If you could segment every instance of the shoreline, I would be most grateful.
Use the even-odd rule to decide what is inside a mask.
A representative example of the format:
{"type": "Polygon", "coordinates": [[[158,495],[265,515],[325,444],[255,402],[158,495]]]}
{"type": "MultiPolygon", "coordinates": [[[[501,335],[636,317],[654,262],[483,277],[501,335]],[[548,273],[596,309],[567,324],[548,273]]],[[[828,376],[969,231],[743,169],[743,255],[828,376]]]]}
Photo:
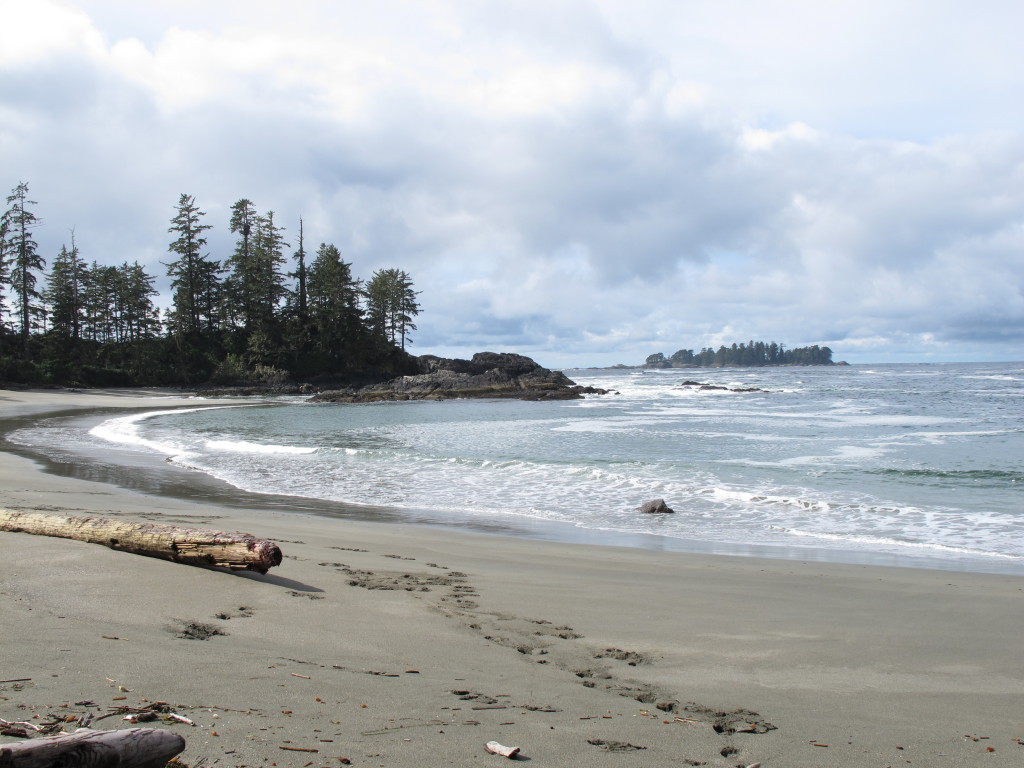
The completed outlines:
{"type": "MultiPolygon", "coordinates": [[[[517,516],[500,519],[438,513],[428,508],[373,506],[296,496],[267,494],[242,489],[208,474],[113,445],[97,457],[71,447],[61,448],[64,455],[56,459],[49,447],[8,445],[7,449],[42,465],[43,471],[58,475],[103,482],[145,494],[169,495],[186,500],[210,500],[239,509],[255,505],[274,510],[334,519],[414,525],[563,543],[634,548],[651,551],[760,558],[1024,576],[1024,560],[966,554],[945,556],[920,553],[900,554],[818,546],[812,544],[790,545],[716,541],[589,528],[568,523],[517,516]]],[[[38,421],[40,417],[60,417],[97,424],[116,415],[172,408],[221,407],[236,405],[266,405],[274,402],[258,397],[230,400],[197,398],[164,390],[110,390],[102,392],[103,406],[89,405],[91,391],[70,390],[69,394],[80,401],[77,408],[54,411],[45,405],[11,417],[0,410],[0,436],[38,421]],[[147,397],[147,392],[157,392],[160,399],[143,406],[128,405],[130,398],[147,397]],[[172,406],[163,399],[178,400],[172,406]]]]}
{"type": "MultiPolygon", "coordinates": [[[[0,719],[33,722],[166,700],[197,725],[156,723],[184,735],[188,765],[338,766],[340,757],[360,766],[481,765],[487,740],[522,747],[522,755],[543,765],[843,766],[1016,766],[1024,754],[1024,723],[1020,718],[1024,580],[1017,576],[662,551],[491,535],[432,526],[323,518],[272,509],[251,495],[247,504],[223,504],[200,483],[193,499],[141,492],[95,481],[46,473],[28,458],[5,451],[0,457],[4,507],[59,513],[97,515],[248,532],[280,542],[286,561],[265,576],[189,567],[66,540],[0,532],[0,605],[4,654],[0,667],[0,682],[0,719]],[[217,630],[204,641],[181,636],[190,624],[217,630]]],[[[170,401],[116,393],[0,393],[0,419],[96,407],[157,409],[170,401]]],[[[128,727],[119,715],[94,723],[97,728],[128,727]]]]}

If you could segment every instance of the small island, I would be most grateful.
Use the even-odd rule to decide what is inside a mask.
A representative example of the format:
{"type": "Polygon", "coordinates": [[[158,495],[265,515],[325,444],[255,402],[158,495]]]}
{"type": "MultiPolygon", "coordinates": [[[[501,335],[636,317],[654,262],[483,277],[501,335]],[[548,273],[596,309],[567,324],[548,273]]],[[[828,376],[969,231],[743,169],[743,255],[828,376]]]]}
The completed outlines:
{"type": "Polygon", "coordinates": [[[637,367],[653,369],[743,367],[845,365],[845,362],[833,362],[830,347],[817,345],[787,349],[784,344],[748,341],[748,343],[733,343],[729,346],[721,345],[717,350],[707,347],[696,353],[691,349],[680,349],[668,357],[659,352],[648,356],[644,364],[637,367]]]}

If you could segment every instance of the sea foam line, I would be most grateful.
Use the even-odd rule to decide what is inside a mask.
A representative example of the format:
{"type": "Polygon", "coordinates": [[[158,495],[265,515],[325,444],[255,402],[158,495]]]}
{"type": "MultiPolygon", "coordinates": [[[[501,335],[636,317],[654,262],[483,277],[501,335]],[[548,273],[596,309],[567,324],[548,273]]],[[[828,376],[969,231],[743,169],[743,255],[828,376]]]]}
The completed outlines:
{"type": "Polygon", "coordinates": [[[246,441],[212,440],[206,442],[206,446],[211,449],[242,453],[271,454],[312,454],[318,450],[314,447],[305,447],[254,443],[246,441]]]}
{"type": "Polygon", "coordinates": [[[881,537],[864,535],[819,533],[815,532],[772,526],[777,530],[800,537],[868,544],[879,544],[909,548],[934,550],[958,554],[1014,560],[1024,560],[1024,557],[963,547],[957,547],[934,543],[904,541],[887,537],[881,537]]]}
{"type": "Polygon", "coordinates": [[[89,430],[89,435],[114,443],[138,446],[147,448],[163,454],[172,454],[177,451],[174,447],[154,441],[147,440],[139,434],[139,426],[141,422],[158,416],[190,413],[208,410],[232,408],[253,407],[248,405],[223,405],[153,411],[113,418],[103,422],[89,430]]]}

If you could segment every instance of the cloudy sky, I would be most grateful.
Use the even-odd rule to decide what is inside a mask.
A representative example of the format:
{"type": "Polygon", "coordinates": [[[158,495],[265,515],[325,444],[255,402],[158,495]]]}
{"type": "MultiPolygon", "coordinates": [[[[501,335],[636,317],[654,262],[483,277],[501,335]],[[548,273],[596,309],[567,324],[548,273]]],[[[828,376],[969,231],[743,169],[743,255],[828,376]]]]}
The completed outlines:
{"type": "Polygon", "coordinates": [[[85,258],[107,264],[139,260],[166,290],[167,228],[180,193],[192,194],[208,216],[211,257],[226,258],[233,244],[227,225],[231,203],[245,196],[285,226],[293,249],[302,217],[308,250],[333,241],[361,278],[391,265],[411,272],[423,306],[413,352],[465,356],[484,349],[525,353],[550,366],[639,363],[649,354],[755,339],[795,345],[826,344],[850,362],[1024,359],[1024,2],[1007,0],[355,0],[0,0],[0,192],[26,180],[44,225],[35,235],[47,260],[73,235],[85,258]]]}

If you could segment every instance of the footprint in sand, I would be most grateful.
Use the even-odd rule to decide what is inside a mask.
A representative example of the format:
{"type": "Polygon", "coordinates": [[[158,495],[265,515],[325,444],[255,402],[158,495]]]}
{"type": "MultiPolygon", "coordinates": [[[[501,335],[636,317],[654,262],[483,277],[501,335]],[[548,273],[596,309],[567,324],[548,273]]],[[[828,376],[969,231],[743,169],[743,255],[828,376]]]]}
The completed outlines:
{"type": "Polygon", "coordinates": [[[216,614],[215,618],[222,620],[229,620],[233,618],[247,618],[254,615],[254,608],[247,606],[240,606],[234,611],[224,611],[216,614]]]}
{"type": "MultiPolygon", "coordinates": [[[[536,664],[549,664],[552,668],[574,675],[583,686],[626,697],[666,713],[684,713],[687,720],[709,723],[715,732],[723,736],[739,733],[765,733],[776,728],[757,713],[745,710],[724,712],[694,704],[681,705],[670,692],[650,683],[617,677],[611,668],[581,667],[581,659],[588,658],[620,662],[632,667],[655,663],[652,658],[643,653],[614,647],[594,648],[579,642],[584,636],[567,625],[555,625],[547,619],[522,617],[504,613],[481,610],[474,598],[480,597],[478,590],[467,581],[468,575],[435,563],[426,563],[426,567],[448,571],[442,574],[366,570],[353,568],[343,563],[323,562],[321,566],[333,568],[349,578],[348,585],[368,589],[403,590],[427,601],[433,609],[459,622],[488,642],[514,650],[536,664]]],[[[452,692],[479,706],[495,706],[495,698],[468,689],[452,692]]],[[[591,743],[603,749],[614,752],[644,749],[636,745],[617,742],[591,743]]],[[[412,560],[394,555],[383,555],[392,559],[412,560]]]]}
{"type": "Polygon", "coordinates": [[[178,627],[169,627],[168,631],[174,633],[176,637],[180,639],[199,640],[208,640],[212,637],[217,636],[225,636],[229,634],[221,630],[214,625],[206,623],[193,621],[188,621],[176,619],[178,627]]]}

